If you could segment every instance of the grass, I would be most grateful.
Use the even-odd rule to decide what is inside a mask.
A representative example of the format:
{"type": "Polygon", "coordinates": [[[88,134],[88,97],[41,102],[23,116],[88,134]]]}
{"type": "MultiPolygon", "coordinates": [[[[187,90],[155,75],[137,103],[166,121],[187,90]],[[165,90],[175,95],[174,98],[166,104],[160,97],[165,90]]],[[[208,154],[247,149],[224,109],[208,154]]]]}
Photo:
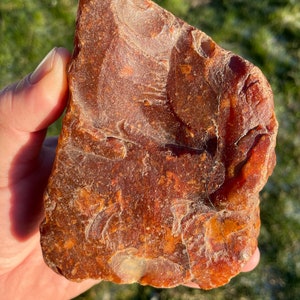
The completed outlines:
{"type": "MultiPolygon", "coordinates": [[[[259,241],[262,256],[260,264],[253,272],[239,275],[224,287],[207,292],[181,287],[170,289],[155,289],[134,284],[122,286],[104,282],[76,298],[84,300],[93,299],[242,299],[298,299],[300,294],[300,204],[299,200],[300,190],[300,40],[300,3],[296,0],[262,0],[258,1],[238,0],[157,0],[157,2],[204,31],[225,48],[243,56],[261,68],[270,82],[274,91],[276,111],[280,126],[277,145],[277,166],[267,185],[261,194],[261,212],[262,226],[259,241]]],[[[0,87],[17,80],[31,72],[48,51],[55,46],[63,46],[71,50],[74,30],[77,0],[42,0],[38,1],[16,0],[1,0],[0,11],[0,87]]],[[[59,121],[51,127],[50,134],[58,134],[60,126],[59,121]]]]}

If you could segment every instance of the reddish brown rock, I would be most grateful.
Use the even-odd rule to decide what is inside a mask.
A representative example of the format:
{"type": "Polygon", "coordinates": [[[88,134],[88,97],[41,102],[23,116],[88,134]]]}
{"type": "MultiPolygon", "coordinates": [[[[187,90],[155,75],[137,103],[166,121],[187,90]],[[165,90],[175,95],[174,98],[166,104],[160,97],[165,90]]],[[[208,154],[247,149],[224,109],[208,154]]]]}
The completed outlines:
{"type": "Polygon", "coordinates": [[[180,20],[150,1],[144,0],[80,0],[74,52],[69,71],[70,99],[61,134],[54,166],[44,198],[46,219],[41,226],[41,244],[46,263],[55,271],[72,280],[78,281],[88,278],[108,280],[118,283],[138,282],[158,287],[171,287],[193,281],[205,290],[225,284],[240,271],[256,249],[260,225],[259,210],[259,193],[276,164],[274,151],[277,123],[274,115],[272,93],[268,83],[258,68],[240,57],[219,47],[205,34],[180,20]]]}

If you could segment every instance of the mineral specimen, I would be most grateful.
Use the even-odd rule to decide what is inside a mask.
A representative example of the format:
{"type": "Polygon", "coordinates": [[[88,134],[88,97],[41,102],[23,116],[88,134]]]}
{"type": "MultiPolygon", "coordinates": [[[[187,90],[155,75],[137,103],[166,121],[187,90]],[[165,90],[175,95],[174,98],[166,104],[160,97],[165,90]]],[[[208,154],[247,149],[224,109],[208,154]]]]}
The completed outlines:
{"type": "Polygon", "coordinates": [[[240,271],[256,249],[260,225],[259,208],[259,193],[275,165],[275,142],[277,123],[274,113],[272,93],[269,84],[258,68],[242,58],[223,49],[204,33],[182,21],[149,0],[81,0],[79,4],[74,53],[68,70],[70,93],[70,99],[64,121],[52,173],[44,196],[45,219],[41,226],[41,244],[45,261],[55,271],[72,280],[78,281],[91,278],[123,283],[137,282],[158,287],[171,287],[193,281],[205,290],[225,284],[240,271]]]}

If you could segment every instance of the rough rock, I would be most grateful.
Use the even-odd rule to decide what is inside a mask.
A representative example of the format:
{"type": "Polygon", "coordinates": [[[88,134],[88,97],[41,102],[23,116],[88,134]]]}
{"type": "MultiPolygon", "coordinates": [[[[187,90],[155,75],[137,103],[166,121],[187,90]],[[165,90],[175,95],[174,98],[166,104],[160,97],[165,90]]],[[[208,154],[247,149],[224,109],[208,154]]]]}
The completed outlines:
{"type": "Polygon", "coordinates": [[[149,0],[81,0],[79,4],[74,53],[68,70],[70,98],[51,176],[44,196],[45,219],[41,226],[41,244],[45,261],[53,270],[71,280],[78,281],[91,278],[123,283],[137,282],[158,287],[171,287],[193,281],[205,290],[225,284],[241,271],[256,249],[260,225],[259,208],[259,192],[265,184],[275,165],[275,141],[277,129],[271,88],[259,69],[241,57],[223,49],[204,33],[182,21],[149,0]]]}

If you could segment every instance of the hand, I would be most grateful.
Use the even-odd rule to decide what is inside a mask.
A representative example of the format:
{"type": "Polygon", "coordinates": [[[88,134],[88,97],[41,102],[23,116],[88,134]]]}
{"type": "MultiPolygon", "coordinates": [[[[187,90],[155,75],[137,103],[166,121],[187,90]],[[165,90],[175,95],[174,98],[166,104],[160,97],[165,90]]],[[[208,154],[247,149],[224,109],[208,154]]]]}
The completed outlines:
{"type": "Polygon", "coordinates": [[[67,95],[66,65],[70,57],[68,51],[62,48],[52,50],[35,72],[18,83],[11,86],[0,92],[0,230],[1,245],[0,252],[0,289],[4,298],[9,300],[14,299],[69,299],[85,291],[97,282],[92,280],[79,283],[74,283],[55,273],[44,264],[39,241],[39,225],[43,218],[42,196],[52,165],[55,153],[56,140],[52,138],[44,141],[47,127],[59,117],[65,108],[67,95]]]}
{"type": "MultiPolygon", "coordinates": [[[[0,257],[0,290],[5,291],[5,299],[27,299],[69,299],[81,293],[98,282],[93,280],[88,280],[81,283],[74,283],[55,273],[44,264],[39,241],[39,225],[43,218],[42,195],[50,173],[55,153],[56,139],[52,138],[45,140],[46,131],[48,126],[58,119],[66,106],[67,91],[66,66],[69,59],[69,53],[63,47],[51,51],[35,72],[18,83],[8,87],[0,92],[0,215],[0,236],[1,240],[0,257]]],[[[259,254],[258,250],[243,270],[250,271],[256,266],[259,260],[259,254]]],[[[190,286],[197,287],[192,284],[190,286]]]]}

